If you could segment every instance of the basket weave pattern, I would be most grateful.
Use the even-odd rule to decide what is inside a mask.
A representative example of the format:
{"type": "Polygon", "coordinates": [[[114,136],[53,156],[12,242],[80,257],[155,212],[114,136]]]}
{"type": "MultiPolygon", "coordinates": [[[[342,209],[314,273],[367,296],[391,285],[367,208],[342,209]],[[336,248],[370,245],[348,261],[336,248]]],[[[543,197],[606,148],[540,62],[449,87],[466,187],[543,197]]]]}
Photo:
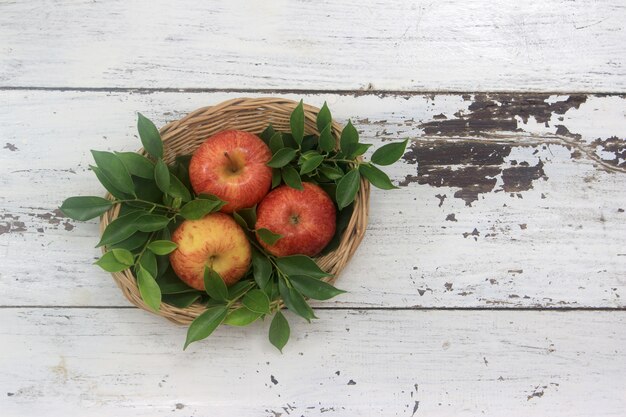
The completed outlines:
{"type": "MultiPolygon", "coordinates": [[[[201,108],[176,121],[169,123],[160,130],[164,145],[164,161],[168,164],[172,163],[177,156],[191,154],[210,136],[224,130],[236,129],[250,132],[259,135],[271,122],[276,131],[290,132],[289,120],[291,113],[298,103],[292,100],[277,98],[239,98],[223,102],[215,106],[201,108]]],[[[337,248],[331,252],[315,259],[319,266],[334,276],[324,279],[328,282],[334,281],[353,255],[364,236],[366,230],[369,207],[369,182],[362,179],[360,189],[356,197],[353,214],[337,248]]],[[[188,324],[206,309],[202,304],[196,303],[187,308],[179,308],[168,304],[162,303],[158,314],[177,324],[188,324]]],[[[115,281],[129,301],[140,308],[154,313],[142,300],[133,273],[129,270],[112,274],[115,281]]],[[[319,134],[316,124],[316,118],[319,108],[304,104],[305,120],[305,134],[319,134]]],[[[102,216],[100,227],[101,234],[108,224],[118,217],[120,205],[114,207],[102,216]]],[[[333,121],[332,126],[333,135],[338,142],[342,127],[333,121]]],[[[146,154],[141,149],[139,153],[146,154]]]]}

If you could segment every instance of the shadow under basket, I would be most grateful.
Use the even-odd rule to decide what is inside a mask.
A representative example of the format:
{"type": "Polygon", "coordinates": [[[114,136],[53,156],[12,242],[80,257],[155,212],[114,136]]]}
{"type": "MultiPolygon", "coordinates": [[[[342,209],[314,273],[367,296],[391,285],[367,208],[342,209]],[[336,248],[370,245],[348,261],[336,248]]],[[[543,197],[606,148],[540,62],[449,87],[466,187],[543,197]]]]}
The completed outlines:
{"type": "MultiPolygon", "coordinates": [[[[207,138],[221,131],[234,129],[250,132],[258,135],[271,123],[276,131],[290,132],[290,115],[298,103],[292,100],[277,98],[238,98],[223,102],[217,105],[201,108],[192,112],[183,118],[165,125],[160,131],[164,145],[164,161],[170,165],[177,156],[192,154],[207,138]]],[[[370,189],[368,181],[361,179],[361,186],[354,203],[353,213],[336,249],[315,259],[320,268],[334,276],[323,279],[327,282],[333,283],[352,257],[363,238],[366,230],[369,207],[369,199],[370,189]]],[[[156,313],[142,301],[134,274],[129,269],[117,273],[112,273],[113,278],[129,301],[140,308],[164,317],[173,322],[180,324],[188,324],[205,310],[205,306],[197,302],[186,308],[180,308],[161,302],[160,310],[156,313]]],[[[304,104],[305,124],[305,134],[319,135],[316,124],[318,108],[304,104]]],[[[118,217],[120,206],[116,205],[101,217],[100,232],[102,233],[108,224],[118,217]]],[[[332,134],[338,144],[342,127],[333,120],[332,125],[332,134]]],[[[143,148],[137,152],[145,155],[143,148]]]]}

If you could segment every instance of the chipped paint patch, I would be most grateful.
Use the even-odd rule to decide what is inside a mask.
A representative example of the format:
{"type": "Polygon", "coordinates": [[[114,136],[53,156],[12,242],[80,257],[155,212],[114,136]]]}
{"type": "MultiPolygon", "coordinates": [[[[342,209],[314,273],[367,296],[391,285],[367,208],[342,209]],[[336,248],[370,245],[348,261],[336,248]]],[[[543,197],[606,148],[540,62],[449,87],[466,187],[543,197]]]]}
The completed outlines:
{"type": "Polygon", "coordinates": [[[490,143],[471,141],[461,141],[459,142],[439,142],[433,143],[413,142],[403,157],[404,162],[417,165],[417,175],[409,174],[398,185],[403,186],[414,183],[436,187],[449,187],[458,189],[452,196],[464,200],[467,206],[478,200],[480,194],[501,190],[508,192],[520,192],[529,190],[533,188],[533,182],[540,179],[547,180],[543,161],[537,157],[529,157],[528,160],[510,159],[512,153],[516,155],[519,148],[531,148],[530,144],[517,146],[506,144],[490,143]]]}
{"type": "Polygon", "coordinates": [[[547,385],[541,385],[535,386],[533,390],[527,397],[527,401],[530,401],[531,399],[540,398],[544,396],[546,390],[550,387],[554,388],[558,388],[560,384],[556,383],[551,383],[547,385]]]}
{"type": "Polygon", "coordinates": [[[459,110],[453,119],[437,119],[423,123],[420,126],[426,135],[447,136],[485,136],[495,132],[520,132],[520,122],[528,123],[531,119],[533,123],[547,125],[554,114],[562,115],[571,109],[578,109],[582,103],[586,102],[587,96],[583,94],[564,96],[555,96],[547,94],[516,94],[499,93],[495,94],[476,94],[466,111],[459,110]]]}
{"type": "Polygon", "coordinates": [[[10,214],[2,214],[0,217],[0,235],[7,233],[15,233],[24,232],[27,230],[24,222],[19,221],[20,217],[16,215],[10,214]]]}
{"type": "Polygon", "coordinates": [[[69,219],[64,215],[60,209],[56,209],[51,212],[47,212],[42,214],[32,214],[31,216],[35,217],[44,221],[49,224],[58,228],[63,225],[64,230],[69,231],[73,230],[75,226],[71,223],[69,219]]]}
{"type": "Polygon", "coordinates": [[[75,224],[68,218],[64,215],[60,209],[56,209],[51,211],[47,211],[43,208],[37,207],[26,207],[19,210],[26,210],[25,216],[31,218],[27,227],[25,222],[20,221],[20,216],[12,213],[6,213],[0,214],[0,235],[7,233],[12,233],[25,232],[30,229],[35,230],[39,233],[44,233],[46,229],[60,229],[61,227],[66,231],[71,231],[75,228],[75,224]]]}
{"type": "Polygon", "coordinates": [[[617,136],[613,136],[604,140],[600,139],[596,139],[593,143],[595,146],[595,151],[597,156],[606,162],[614,166],[622,168],[626,168],[626,140],[618,138],[617,136]]]}

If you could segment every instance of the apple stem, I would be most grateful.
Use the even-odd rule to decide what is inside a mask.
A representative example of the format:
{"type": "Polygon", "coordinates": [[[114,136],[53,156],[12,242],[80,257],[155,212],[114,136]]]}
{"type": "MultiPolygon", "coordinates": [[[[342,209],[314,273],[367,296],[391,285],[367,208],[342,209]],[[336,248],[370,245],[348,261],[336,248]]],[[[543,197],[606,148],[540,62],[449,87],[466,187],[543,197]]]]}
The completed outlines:
{"type": "Polygon", "coordinates": [[[231,158],[227,151],[226,152],[225,150],[224,155],[228,160],[230,164],[230,168],[231,172],[236,173],[238,169],[234,162],[231,158]]]}

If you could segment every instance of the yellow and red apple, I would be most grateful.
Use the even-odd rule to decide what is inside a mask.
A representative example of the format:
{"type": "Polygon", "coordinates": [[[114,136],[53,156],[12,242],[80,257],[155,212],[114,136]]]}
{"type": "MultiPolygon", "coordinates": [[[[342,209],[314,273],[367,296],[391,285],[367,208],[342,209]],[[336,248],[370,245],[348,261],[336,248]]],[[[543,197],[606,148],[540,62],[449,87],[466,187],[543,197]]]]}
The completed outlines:
{"type": "Polygon", "coordinates": [[[279,187],[272,191],[262,200],[257,209],[257,215],[256,230],[264,228],[283,236],[275,244],[269,245],[259,238],[260,244],[270,253],[276,256],[286,256],[296,254],[315,256],[327,245],[335,234],[336,226],[336,211],[334,203],[325,191],[315,184],[303,182],[304,190],[298,190],[285,185],[279,187]]]}
{"type": "Polygon", "coordinates": [[[172,233],[172,241],[177,244],[177,249],[170,254],[170,262],[174,271],[179,278],[190,286],[199,290],[204,290],[204,273],[205,267],[210,267],[219,274],[228,286],[232,285],[241,279],[246,273],[251,262],[251,247],[244,232],[231,216],[221,213],[212,213],[198,220],[186,220],[172,233]]]}
{"type": "Polygon", "coordinates": [[[268,192],[271,186],[272,170],[266,165],[273,155],[268,146],[257,136],[248,132],[233,130],[228,130],[216,134],[210,137],[196,150],[191,159],[189,169],[189,175],[192,186],[196,194],[212,194],[228,203],[220,210],[228,214],[244,208],[251,207],[260,202],[268,192]]]}

